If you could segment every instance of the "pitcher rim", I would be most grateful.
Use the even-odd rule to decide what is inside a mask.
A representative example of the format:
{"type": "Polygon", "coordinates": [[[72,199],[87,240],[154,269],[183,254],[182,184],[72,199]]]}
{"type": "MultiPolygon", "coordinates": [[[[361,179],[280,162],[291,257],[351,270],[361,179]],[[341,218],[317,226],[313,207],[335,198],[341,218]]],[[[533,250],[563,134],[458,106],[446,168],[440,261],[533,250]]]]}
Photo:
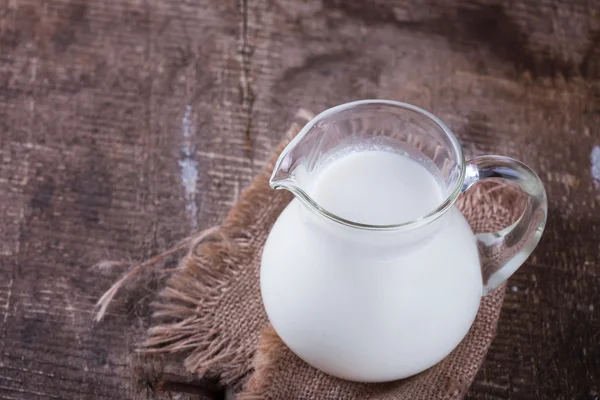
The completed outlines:
{"type": "Polygon", "coordinates": [[[290,191],[306,205],[328,219],[349,227],[366,230],[388,231],[407,230],[424,226],[441,217],[453,206],[462,190],[466,172],[466,162],[462,147],[454,134],[443,121],[425,109],[408,103],[393,100],[375,99],[368,99],[344,103],[327,109],[320,113],[310,120],[290,142],[279,156],[269,182],[270,186],[274,189],[286,189],[290,191]],[[378,104],[406,109],[425,116],[436,124],[450,140],[454,151],[460,163],[460,172],[449,195],[432,211],[418,218],[398,224],[379,225],[362,223],[346,219],[335,214],[320,206],[308,193],[288,179],[276,182],[275,177],[282,161],[290,150],[310,131],[315,124],[329,115],[354,107],[369,104],[378,104]]]}

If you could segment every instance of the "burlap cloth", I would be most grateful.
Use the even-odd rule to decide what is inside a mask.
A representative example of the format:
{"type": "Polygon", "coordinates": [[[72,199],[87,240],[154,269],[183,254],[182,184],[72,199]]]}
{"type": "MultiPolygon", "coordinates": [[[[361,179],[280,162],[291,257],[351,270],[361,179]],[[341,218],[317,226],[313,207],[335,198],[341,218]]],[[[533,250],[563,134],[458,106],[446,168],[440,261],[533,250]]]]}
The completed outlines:
{"type": "MultiPolygon", "coordinates": [[[[384,384],[364,384],[345,381],[327,375],[309,366],[292,353],[278,337],[270,325],[262,305],[259,287],[259,270],[263,245],[274,222],[293,197],[287,192],[271,190],[268,183],[276,158],[289,138],[299,131],[301,125],[293,124],[287,134],[288,138],[275,152],[264,168],[234,206],[217,232],[193,247],[166,285],[154,307],[155,325],[149,329],[144,347],[149,351],[181,353],[186,369],[193,373],[218,375],[223,383],[236,387],[237,399],[382,399],[408,399],[412,400],[459,399],[463,397],[482,363],[494,335],[504,297],[504,286],[483,298],[477,317],[468,335],[450,355],[429,370],[408,379],[384,384]]],[[[509,224],[521,213],[516,201],[500,197],[498,193],[481,186],[473,188],[458,200],[458,206],[476,232],[496,230],[509,224]]]]}

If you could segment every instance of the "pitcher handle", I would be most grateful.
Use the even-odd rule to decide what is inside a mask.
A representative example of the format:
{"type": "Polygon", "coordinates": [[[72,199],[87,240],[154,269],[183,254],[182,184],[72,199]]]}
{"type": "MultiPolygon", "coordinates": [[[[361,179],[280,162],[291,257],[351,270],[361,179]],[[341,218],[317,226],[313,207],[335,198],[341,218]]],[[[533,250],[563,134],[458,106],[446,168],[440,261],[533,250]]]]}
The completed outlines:
{"type": "Polygon", "coordinates": [[[526,206],[522,214],[512,225],[497,232],[483,233],[476,234],[482,269],[483,285],[483,295],[487,295],[512,275],[524,262],[534,250],[540,239],[546,223],[547,213],[547,198],[543,184],[535,172],[519,161],[507,157],[491,155],[472,158],[467,164],[465,180],[462,188],[463,192],[467,190],[477,181],[489,179],[507,180],[517,185],[527,196],[526,206]]]}

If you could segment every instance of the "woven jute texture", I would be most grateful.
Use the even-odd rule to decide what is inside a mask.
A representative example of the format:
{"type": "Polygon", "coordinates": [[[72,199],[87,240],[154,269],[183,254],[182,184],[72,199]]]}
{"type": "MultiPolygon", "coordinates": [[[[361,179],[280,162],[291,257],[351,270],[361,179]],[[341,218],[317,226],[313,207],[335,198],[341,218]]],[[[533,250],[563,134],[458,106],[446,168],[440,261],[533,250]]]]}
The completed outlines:
{"type": "MultiPolygon", "coordinates": [[[[309,366],[293,354],[282,342],[270,326],[262,305],[259,287],[259,272],[262,249],[271,227],[281,212],[293,198],[288,192],[271,190],[268,183],[276,158],[286,144],[285,140],[231,210],[220,228],[207,239],[193,247],[166,285],[154,307],[155,325],[149,329],[144,347],[147,351],[180,353],[186,369],[193,373],[216,375],[226,384],[235,386],[238,399],[408,399],[412,400],[459,399],[463,397],[483,361],[494,335],[504,297],[504,286],[483,298],[478,315],[468,335],[452,353],[437,365],[418,375],[404,380],[382,384],[363,384],[343,381],[325,374],[309,366]]],[[[457,205],[476,232],[497,230],[510,224],[521,212],[517,200],[505,195],[505,191],[490,189],[489,185],[476,185],[458,200],[457,205]]],[[[294,123],[286,135],[288,141],[301,127],[294,123]]]]}

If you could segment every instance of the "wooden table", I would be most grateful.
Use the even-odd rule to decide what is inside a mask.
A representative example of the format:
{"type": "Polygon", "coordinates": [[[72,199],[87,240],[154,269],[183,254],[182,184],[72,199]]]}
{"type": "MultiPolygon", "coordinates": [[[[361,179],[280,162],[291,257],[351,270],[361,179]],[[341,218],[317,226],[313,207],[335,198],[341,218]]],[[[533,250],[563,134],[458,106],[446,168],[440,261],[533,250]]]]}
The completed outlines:
{"type": "Polygon", "coordinates": [[[538,251],[510,281],[497,337],[469,395],[470,399],[599,399],[600,395],[600,2],[591,0],[496,1],[392,0],[351,1],[313,0],[109,0],[1,0],[0,11],[0,399],[91,399],[170,398],[173,393],[152,394],[151,384],[135,367],[134,345],[148,323],[148,303],[157,287],[138,286],[119,296],[104,323],[93,326],[93,303],[125,269],[91,269],[101,259],[143,260],[170,246],[189,233],[218,223],[264,161],[299,107],[316,112],[349,100],[375,97],[402,100],[422,106],[442,118],[458,134],[469,156],[493,152],[515,157],[531,165],[546,183],[550,202],[548,227],[538,251]]]}

